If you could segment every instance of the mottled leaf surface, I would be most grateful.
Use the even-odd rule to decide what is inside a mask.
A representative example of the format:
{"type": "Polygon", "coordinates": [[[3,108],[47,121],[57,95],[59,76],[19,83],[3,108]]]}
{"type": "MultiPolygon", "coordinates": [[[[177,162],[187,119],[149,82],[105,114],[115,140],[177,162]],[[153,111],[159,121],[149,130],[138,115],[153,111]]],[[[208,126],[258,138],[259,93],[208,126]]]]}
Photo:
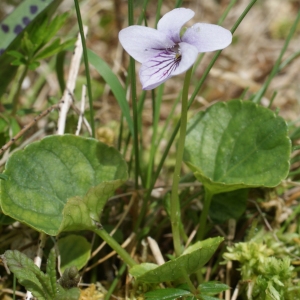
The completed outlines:
{"type": "Polygon", "coordinates": [[[7,180],[1,180],[0,187],[0,199],[3,212],[13,218],[49,235],[56,235],[63,230],[80,230],[92,228],[96,222],[100,222],[100,217],[103,207],[116,188],[127,179],[127,165],[117,150],[93,139],[69,135],[63,136],[50,136],[30,145],[23,150],[15,152],[8,160],[5,169],[4,174],[8,176],[7,180]]]}

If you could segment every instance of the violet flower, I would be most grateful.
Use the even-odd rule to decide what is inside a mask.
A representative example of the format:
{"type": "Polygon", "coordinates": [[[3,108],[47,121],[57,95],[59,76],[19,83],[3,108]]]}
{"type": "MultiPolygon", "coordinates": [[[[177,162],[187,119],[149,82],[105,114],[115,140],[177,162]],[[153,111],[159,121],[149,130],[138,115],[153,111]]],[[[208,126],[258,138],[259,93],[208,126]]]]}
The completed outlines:
{"type": "Polygon", "coordinates": [[[230,31],[220,26],[216,25],[201,23],[197,23],[193,26],[189,28],[181,35],[182,26],[193,17],[195,13],[191,9],[177,8],[164,15],[157,24],[157,30],[147,27],[134,25],[121,30],[119,34],[119,40],[124,48],[134,59],[142,64],[139,73],[141,83],[144,90],[149,90],[156,87],[171,77],[183,73],[193,65],[196,60],[198,53],[218,50],[226,47],[232,42],[232,35],[230,31]]]}

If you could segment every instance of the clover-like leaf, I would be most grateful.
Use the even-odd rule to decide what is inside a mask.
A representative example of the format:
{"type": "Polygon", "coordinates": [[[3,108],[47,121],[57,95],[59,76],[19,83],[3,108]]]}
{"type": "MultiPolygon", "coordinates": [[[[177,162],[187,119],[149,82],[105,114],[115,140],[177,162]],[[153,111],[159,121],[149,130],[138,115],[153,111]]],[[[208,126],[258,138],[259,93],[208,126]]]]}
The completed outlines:
{"type": "Polygon", "coordinates": [[[291,149],[291,143],[287,133],[287,126],[285,121],[269,109],[259,106],[249,101],[233,100],[227,102],[220,102],[212,106],[205,111],[198,114],[188,123],[188,133],[186,139],[184,160],[194,173],[197,179],[203,183],[206,188],[213,194],[235,190],[240,188],[266,186],[267,187],[273,187],[277,185],[287,176],[289,169],[289,161],[291,149]]]}
{"type": "Polygon", "coordinates": [[[140,265],[134,266],[128,271],[133,275],[136,276],[137,280],[148,283],[158,283],[177,280],[187,274],[188,275],[194,273],[206,264],[218,247],[223,240],[220,236],[215,238],[212,238],[202,241],[197,242],[193,245],[189,247],[184,251],[182,255],[175,259],[167,262],[164,264],[153,269],[153,265],[147,264],[146,268],[151,269],[146,272],[141,272],[142,269],[140,265]],[[142,274],[139,277],[138,274],[142,274]]]}
{"type": "Polygon", "coordinates": [[[99,222],[101,213],[104,205],[115,189],[127,179],[127,165],[117,150],[94,139],[68,135],[62,136],[51,136],[30,145],[23,150],[14,153],[7,162],[4,174],[8,176],[7,180],[1,180],[0,187],[0,201],[3,212],[13,218],[49,235],[56,235],[63,230],[79,230],[92,228],[95,222],[99,222]]]}

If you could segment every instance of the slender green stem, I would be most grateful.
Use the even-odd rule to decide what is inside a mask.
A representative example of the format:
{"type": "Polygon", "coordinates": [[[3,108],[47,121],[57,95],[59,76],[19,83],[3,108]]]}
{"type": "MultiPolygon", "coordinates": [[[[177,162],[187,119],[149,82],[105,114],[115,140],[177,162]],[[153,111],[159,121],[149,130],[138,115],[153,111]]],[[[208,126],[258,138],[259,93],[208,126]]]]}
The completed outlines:
{"type": "Polygon", "coordinates": [[[191,293],[193,293],[196,297],[199,293],[198,290],[196,288],[193,284],[191,280],[186,272],[183,272],[183,276],[186,282],[189,287],[191,293]]]}
{"type": "Polygon", "coordinates": [[[272,80],[279,70],[280,68],[280,64],[283,56],[291,40],[293,35],[297,28],[298,23],[300,20],[300,9],[297,16],[297,17],[291,29],[283,47],[278,58],[275,63],[274,67],[273,67],[271,72],[269,76],[264,84],[257,94],[255,96],[253,100],[254,103],[259,103],[261,100],[272,80]]]}
{"type": "Polygon", "coordinates": [[[226,8],[226,9],[219,20],[218,21],[218,25],[221,25],[227,16],[229,12],[234,5],[237,1],[238,0],[231,0],[227,7],[226,8]]]}
{"type": "Polygon", "coordinates": [[[277,95],[277,91],[274,91],[270,100],[270,102],[268,108],[271,108],[272,105],[274,100],[277,95]]]}
{"type": "Polygon", "coordinates": [[[137,22],[137,25],[141,25],[144,18],[145,19],[146,19],[145,15],[147,6],[149,1],[150,0],[144,0],[143,5],[142,12],[141,12],[137,22]]]}
{"type": "Polygon", "coordinates": [[[175,7],[176,8],[183,6],[182,5],[183,0],[176,0],[175,7]]]}
{"type": "Polygon", "coordinates": [[[151,90],[152,108],[152,138],[151,142],[150,153],[148,161],[147,175],[146,180],[146,188],[149,188],[150,184],[151,184],[153,168],[154,158],[155,145],[156,137],[156,129],[157,127],[155,123],[156,117],[156,104],[155,89],[151,90]]]}
{"type": "Polygon", "coordinates": [[[173,175],[173,181],[171,195],[170,216],[171,220],[174,248],[176,256],[180,256],[182,251],[181,251],[180,228],[180,205],[178,193],[178,189],[180,178],[184,148],[186,133],[187,120],[188,104],[188,93],[191,75],[192,73],[192,67],[186,73],[183,89],[182,96],[181,120],[180,131],[178,142],[178,145],[176,153],[176,160],[175,169],[173,175]]]}
{"type": "Polygon", "coordinates": [[[164,85],[160,85],[157,89],[157,93],[156,97],[153,90],[152,93],[152,99],[153,115],[152,138],[150,152],[150,156],[148,162],[147,178],[146,185],[146,189],[147,187],[148,189],[151,184],[153,172],[153,168],[155,160],[155,156],[157,148],[157,135],[158,125],[160,113],[161,104],[164,87],[164,85]]]}
{"type": "Polygon", "coordinates": [[[299,56],[300,56],[300,51],[298,51],[296,52],[291,55],[284,61],[280,64],[279,71],[280,71],[293,61],[295,59],[299,56]]]}
{"type": "Polygon", "coordinates": [[[121,278],[121,277],[125,271],[127,266],[125,265],[127,264],[123,264],[119,270],[119,271],[116,278],[114,280],[111,284],[105,296],[104,300],[109,300],[118,283],[121,278]]]}
{"type": "Polygon", "coordinates": [[[121,114],[120,119],[120,125],[118,139],[117,144],[117,148],[119,152],[121,152],[121,148],[123,137],[124,122],[124,118],[123,114],[121,114]]]}
{"type": "Polygon", "coordinates": [[[252,0],[248,5],[240,16],[231,29],[231,33],[233,34],[240,24],[245,17],[251,9],[253,6],[257,1],[258,0],[252,0]]]}
{"type": "Polygon", "coordinates": [[[14,273],[13,274],[13,300],[16,300],[16,292],[15,294],[16,290],[16,285],[17,279],[14,273]]]}
{"type": "Polygon", "coordinates": [[[170,123],[173,118],[174,120],[174,113],[177,106],[181,98],[182,94],[182,89],[178,94],[175,101],[173,103],[171,110],[170,110],[166,120],[164,121],[164,125],[159,136],[157,140],[156,148],[158,149],[161,142],[165,136],[166,131],[167,131],[170,126],[170,123]]]}
{"type": "Polygon", "coordinates": [[[91,82],[88,59],[87,50],[84,32],[83,27],[79,4],[78,0],[74,0],[75,7],[77,18],[82,45],[83,50],[83,54],[85,69],[85,73],[86,77],[88,94],[90,110],[90,121],[92,132],[92,137],[95,137],[95,128],[94,119],[93,102],[92,93],[91,82]]]}
{"type": "Polygon", "coordinates": [[[204,237],[206,230],[206,225],[209,209],[213,195],[208,189],[205,189],[204,202],[203,210],[202,210],[199,223],[199,229],[197,233],[197,240],[202,240],[204,237]]]}
{"type": "Polygon", "coordinates": [[[131,256],[121,247],[119,243],[116,242],[114,238],[107,233],[104,229],[100,229],[96,228],[92,230],[95,233],[103,239],[121,258],[129,267],[132,267],[137,264],[131,256]]]}
{"type": "Polygon", "coordinates": [[[162,3],[164,1],[160,0],[159,0],[157,4],[156,15],[155,24],[155,28],[157,28],[157,24],[161,16],[160,15],[162,3]]]}
{"type": "MultiPolygon", "coordinates": [[[[135,63],[134,59],[130,56],[130,71],[131,93],[132,104],[133,114],[134,137],[133,141],[134,143],[135,165],[135,189],[138,189],[139,168],[139,151],[138,130],[138,116],[137,103],[136,88],[135,67],[135,63]]],[[[133,25],[134,23],[134,2],[133,0],[129,0],[128,3],[128,21],[129,25],[133,25]]]]}
{"type": "Polygon", "coordinates": [[[23,82],[28,71],[28,65],[25,65],[23,70],[22,71],[21,75],[17,82],[17,88],[15,94],[14,93],[12,104],[13,102],[12,115],[15,115],[17,111],[18,107],[18,105],[19,97],[22,85],[23,82]]]}

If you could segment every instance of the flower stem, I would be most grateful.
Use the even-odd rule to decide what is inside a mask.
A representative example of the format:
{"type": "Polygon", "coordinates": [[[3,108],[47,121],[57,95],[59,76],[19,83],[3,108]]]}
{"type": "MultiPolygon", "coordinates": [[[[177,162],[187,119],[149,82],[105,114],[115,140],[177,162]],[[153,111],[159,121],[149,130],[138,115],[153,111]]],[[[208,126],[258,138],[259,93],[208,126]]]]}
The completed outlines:
{"type": "Polygon", "coordinates": [[[176,161],[175,168],[173,176],[173,180],[171,196],[171,202],[170,209],[173,238],[174,248],[176,256],[181,256],[180,226],[180,206],[178,194],[178,189],[180,178],[180,174],[183,156],[185,139],[186,135],[187,118],[188,106],[188,93],[190,80],[192,72],[192,67],[186,73],[183,89],[182,96],[182,103],[181,116],[180,131],[176,156],[176,161]]]}
{"type": "Polygon", "coordinates": [[[164,85],[160,85],[157,89],[157,95],[154,94],[154,90],[152,90],[152,100],[153,114],[152,139],[150,151],[150,155],[148,163],[147,177],[146,184],[146,188],[150,187],[153,174],[153,166],[154,166],[156,150],[158,149],[157,141],[157,137],[158,125],[160,113],[162,99],[164,87],[164,85]]]}
{"type": "MultiPolygon", "coordinates": [[[[159,163],[153,176],[152,182],[150,187],[146,196],[146,198],[149,198],[151,192],[160,173],[170,149],[180,127],[180,120],[179,120],[176,125],[173,131],[170,135],[170,137],[161,158],[159,163]]],[[[220,51],[217,51],[210,63],[205,70],[193,93],[190,98],[188,106],[190,107],[192,104],[203,85],[210,71],[220,54],[221,54],[222,50],[218,50],[220,51]]],[[[235,23],[231,29],[232,34],[233,34],[240,24],[257,0],[252,0],[238,19],[235,23]]],[[[179,7],[181,5],[178,5],[182,2],[181,0],[177,0],[176,3],[175,7],[179,7]]]]}
{"type": "Polygon", "coordinates": [[[117,285],[121,279],[123,274],[125,271],[127,266],[125,265],[127,264],[122,264],[122,265],[119,270],[117,275],[111,284],[105,296],[104,300],[108,300],[111,299],[113,293],[117,286],[117,285]]]}
{"type": "Polygon", "coordinates": [[[132,267],[137,264],[125,250],[121,247],[119,243],[116,242],[114,238],[107,233],[104,229],[95,228],[93,231],[95,233],[99,236],[114,250],[129,267],[132,267]]]}
{"type": "Polygon", "coordinates": [[[207,218],[209,209],[213,195],[209,190],[205,188],[204,204],[202,212],[200,218],[199,225],[199,229],[197,235],[197,240],[201,240],[204,238],[206,226],[207,218]]]}
{"type": "MultiPolygon", "coordinates": [[[[138,120],[137,99],[136,92],[135,63],[134,59],[130,56],[130,72],[129,77],[130,75],[131,89],[131,95],[132,103],[134,130],[134,137],[133,137],[135,161],[135,189],[138,189],[139,168],[139,151],[138,130],[138,120]]],[[[129,0],[128,3],[128,21],[129,25],[133,25],[134,23],[134,2],[133,0],[129,0]]]]}
{"type": "Polygon", "coordinates": [[[93,101],[92,94],[91,81],[89,68],[89,64],[86,44],[85,37],[82,20],[80,10],[79,4],[78,0],[74,0],[75,7],[77,18],[82,45],[83,52],[83,56],[85,68],[85,72],[87,85],[88,95],[90,110],[90,121],[92,132],[92,137],[95,137],[95,127],[94,120],[93,101]]]}

